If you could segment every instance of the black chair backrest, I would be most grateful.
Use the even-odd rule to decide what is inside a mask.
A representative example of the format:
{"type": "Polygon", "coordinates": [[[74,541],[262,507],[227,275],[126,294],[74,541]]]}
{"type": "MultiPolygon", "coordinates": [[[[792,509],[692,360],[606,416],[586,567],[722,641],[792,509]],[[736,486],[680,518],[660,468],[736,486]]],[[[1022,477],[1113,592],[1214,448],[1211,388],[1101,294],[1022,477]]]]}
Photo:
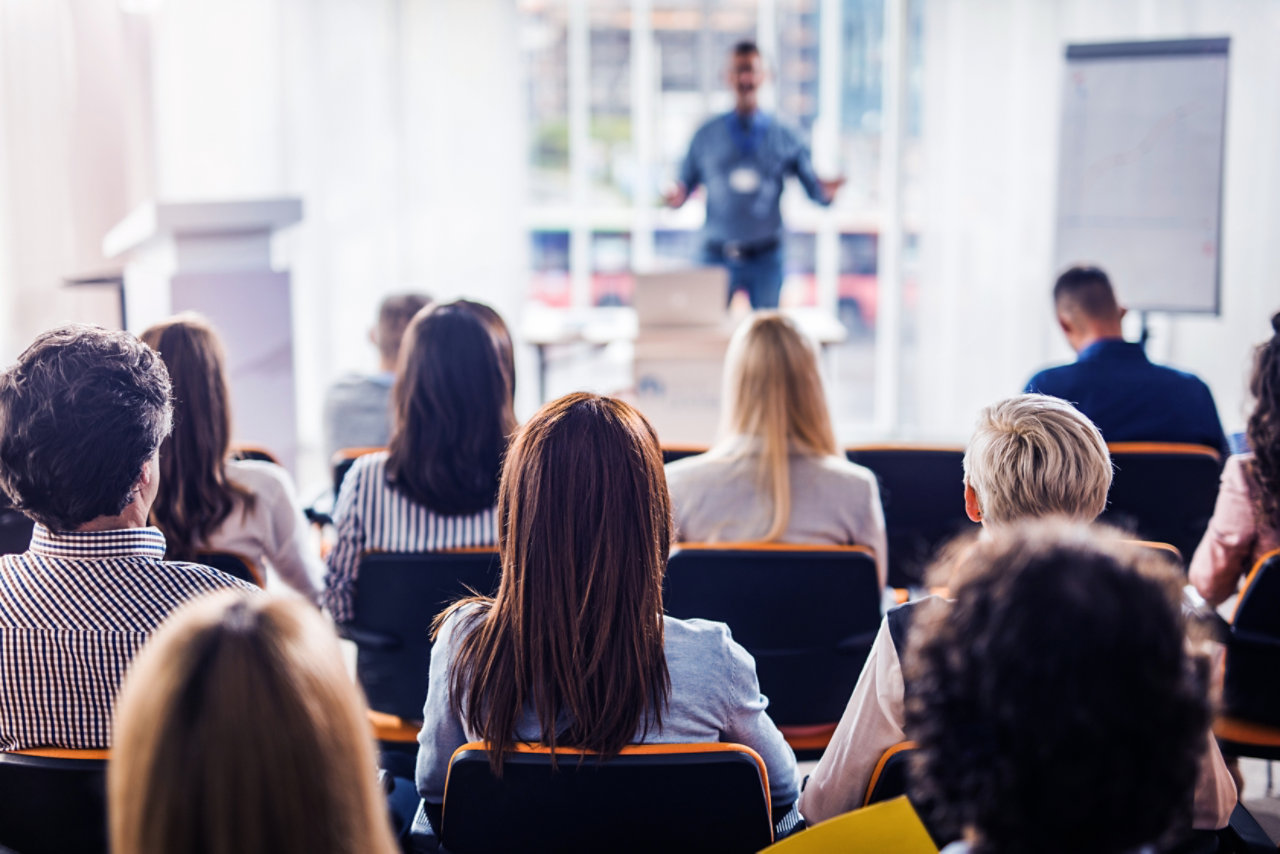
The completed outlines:
{"type": "Polygon", "coordinates": [[[1223,690],[1224,713],[1255,723],[1280,726],[1280,590],[1280,549],[1261,556],[1252,570],[1240,594],[1231,625],[1226,657],[1223,690]]]}
{"type": "Polygon", "coordinates": [[[609,761],[558,753],[555,770],[545,752],[508,753],[500,780],[491,773],[488,751],[473,743],[454,754],[447,781],[440,834],[441,847],[454,854],[502,851],[548,851],[565,852],[644,851],[756,852],[773,842],[766,780],[758,756],[739,745],[658,745],[630,748],[609,761]]]}
{"type": "Polygon", "coordinates": [[[882,756],[873,772],[864,801],[864,806],[892,799],[906,794],[908,782],[908,767],[911,757],[917,748],[913,742],[902,742],[888,749],[882,756]]]}
{"type": "Polygon", "coordinates": [[[37,756],[15,753],[0,753],[0,846],[24,854],[63,854],[67,852],[103,854],[107,851],[106,758],[70,758],[37,756]]]}
{"type": "Polygon", "coordinates": [[[259,587],[265,587],[265,579],[261,576],[261,571],[254,562],[243,556],[232,552],[218,551],[201,551],[196,553],[195,562],[208,566],[253,584],[259,587]]]}
{"type": "Polygon", "coordinates": [[[250,445],[237,445],[232,447],[230,457],[235,460],[249,460],[273,463],[278,465],[279,461],[277,457],[267,449],[260,446],[250,445]]]}
{"type": "Polygon", "coordinates": [[[1221,463],[1217,451],[1206,446],[1162,443],[1135,443],[1109,444],[1114,468],[1113,480],[1102,521],[1133,531],[1142,538],[1171,544],[1179,550],[1184,560],[1188,562],[1203,536],[1213,512],[1219,486],[1221,463]]]}
{"type": "Polygon", "coordinates": [[[705,447],[699,446],[678,445],[665,445],[661,448],[664,465],[685,458],[702,454],[709,450],[705,447]]]}
{"type": "Polygon", "coordinates": [[[5,503],[0,506],[0,554],[15,554],[27,551],[29,547],[34,525],[32,521],[19,511],[5,503]]]}
{"type": "Polygon", "coordinates": [[[357,643],[357,673],[371,708],[410,720],[421,720],[428,683],[432,621],[446,606],[474,591],[488,596],[496,592],[501,570],[495,550],[461,550],[423,553],[368,553],[362,556],[356,585],[353,620],[341,628],[343,635],[357,643]]]}
{"type": "Polygon", "coordinates": [[[665,579],[664,601],[668,615],[679,618],[703,618],[728,623],[734,638],[754,656],[762,692],[770,698],[770,715],[778,725],[793,726],[831,723],[840,719],[880,623],[880,595],[874,558],[868,550],[857,547],[822,547],[728,544],[715,547],[684,546],[671,554],[665,579]]]}
{"type": "Polygon", "coordinates": [[[357,458],[366,454],[379,452],[386,449],[379,447],[358,447],[341,449],[334,454],[331,460],[331,466],[333,485],[333,494],[336,501],[341,489],[342,482],[357,458]]]}
{"type": "Polygon", "coordinates": [[[851,461],[868,468],[877,476],[886,523],[889,562],[888,583],[894,587],[914,587],[922,585],[924,572],[939,547],[959,533],[973,530],[974,525],[965,514],[963,494],[963,449],[956,447],[917,446],[904,444],[854,447],[847,449],[846,456],[851,461]]]}

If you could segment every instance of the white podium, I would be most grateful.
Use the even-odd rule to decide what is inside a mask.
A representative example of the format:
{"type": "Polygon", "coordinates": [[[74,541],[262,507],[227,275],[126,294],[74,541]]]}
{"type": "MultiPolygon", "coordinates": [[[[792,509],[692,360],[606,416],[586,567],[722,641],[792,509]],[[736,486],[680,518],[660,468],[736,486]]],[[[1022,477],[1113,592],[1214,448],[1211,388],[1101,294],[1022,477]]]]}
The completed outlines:
{"type": "Polygon", "coordinates": [[[297,197],[256,200],[176,203],[150,202],[136,209],[105,236],[102,249],[107,258],[126,257],[122,304],[125,328],[137,334],[156,322],[182,310],[200,312],[216,327],[224,343],[232,402],[232,434],[234,443],[260,445],[271,451],[286,466],[293,470],[297,449],[290,274],[273,268],[270,259],[273,233],[302,220],[302,202],[297,197]]]}

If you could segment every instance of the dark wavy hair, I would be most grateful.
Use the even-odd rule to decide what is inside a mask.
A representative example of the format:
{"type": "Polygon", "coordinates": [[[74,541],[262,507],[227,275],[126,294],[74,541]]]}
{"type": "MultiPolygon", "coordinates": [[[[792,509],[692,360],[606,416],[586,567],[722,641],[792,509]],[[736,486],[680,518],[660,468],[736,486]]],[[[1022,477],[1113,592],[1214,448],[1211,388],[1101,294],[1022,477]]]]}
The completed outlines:
{"type": "Polygon", "coordinates": [[[907,728],[920,747],[912,772],[912,796],[938,836],[950,839],[973,830],[980,854],[1022,851],[1111,854],[1179,835],[1189,827],[1198,761],[1205,747],[1209,715],[1204,661],[1187,653],[1186,629],[1178,604],[1180,574],[1154,552],[1122,542],[1113,534],[1061,521],[1040,521],[1012,527],[992,540],[978,541],[954,555],[955,603],[927,613],[912,633],[904,665],[908,685],[907,728]]]}
{"type": "Polygon", "coordinates": [[[1259,346],[1256,352],[1249,388],[1256,402],[1254,409],[1247,422],[1247,438],[1254,457],[1251,466],[1251,473],[1258,487],[1256,498],[1256,512],[1259,522],[1275,530],[1280,530],[1280,311],[1271,318],[1273,334],[1270,340],[1259,346]]]}
{"type": "Polygon", "coordinates": [[[475,304],[460,301],[446,304],[433,304],[420,311],[406,328],[392,393],[392,430],[388,447],[387,482],[415,501],[442,515],[464,515],[478,512],[495,504],[503,455],[516,425],[513,407],[513,372],[509,370],[501,336],[495,334],[494,317],[475,310],[475,304]]]}
{"type": "Polygon", "coordinates": [[[17,363],[0,374],[0,484],[14,505],[30,518],[56,532],[70,531],[98,517],[120,515],[129,504],[144,467],[171,429],[170,381],[164,365],[152,350],[129,333],[73,323],[43,333],[20,355],[17,363]]]}
{"type": "Polygon", "coordinates": [[[169,559],[193,560],[197,545],[208,537],[238,507],[250,513],[256,500],[252,492],[228,480],[226,469],[231,437],[230,394],[226,379],[222,346],[212,326],[199,314],[180,314],[144,330],[142,340],[159,354],[170,374],[175,404],[173,431],[160,447],[160,480],[151,520],[165,534],[169,559]]]}

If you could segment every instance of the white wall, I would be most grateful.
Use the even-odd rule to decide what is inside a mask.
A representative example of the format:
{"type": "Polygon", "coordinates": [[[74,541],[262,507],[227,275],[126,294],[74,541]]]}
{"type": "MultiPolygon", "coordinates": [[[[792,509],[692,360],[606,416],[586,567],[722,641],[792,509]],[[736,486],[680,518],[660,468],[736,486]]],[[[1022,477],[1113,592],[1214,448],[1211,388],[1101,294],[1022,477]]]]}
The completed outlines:
{"type": "Polygon", "coordinates": [[[1247,408],[1245,381],[1252,345],[1268,337],[1268,317],[1280,307],[1280,242],[1272,237],[1280,231],[1280,120],[1275,84],[1280,78],[1280,4],[1245,0],[1148,0],[1120,3],[1098,0],[927,0],[925,23],[924,145],[927,166],[922,243],[924,270],[918,305],[918,373],[903,379],[918,415],[913,432],[965,437],[979,407],[1019,391],[1035,368],[1072,358],[1054,323],[1050,303],[1053,227],[1060,84],[1064,47],[1068,42],[1231,36],[1231,56],[1222,247],[1222,317],[1155,318],[1150,355],[1201,375],[1212,387],[1227,431],[1241,430],[1247,408]]]}

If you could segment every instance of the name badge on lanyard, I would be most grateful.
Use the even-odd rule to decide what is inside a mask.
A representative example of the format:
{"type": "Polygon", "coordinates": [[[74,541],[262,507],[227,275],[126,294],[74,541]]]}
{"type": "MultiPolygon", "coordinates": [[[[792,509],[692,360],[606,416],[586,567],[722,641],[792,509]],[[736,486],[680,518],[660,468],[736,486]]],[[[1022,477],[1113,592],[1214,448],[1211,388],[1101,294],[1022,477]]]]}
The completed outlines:
{"type": "MultiPolygon", "coordinates": [[[[726,118],[730,134],[743,156],[751,159],[764,137],[768,119],[759,112],[753,114],[749,128],[744,127],[737,113],[730,113],[726,118]]],[[[761,176],[754,164],[748,162],[733,168],[728,177],[728,182],[731,189],[740,194],[750,194],[756,192],[761,184],[761,176]]]]}

